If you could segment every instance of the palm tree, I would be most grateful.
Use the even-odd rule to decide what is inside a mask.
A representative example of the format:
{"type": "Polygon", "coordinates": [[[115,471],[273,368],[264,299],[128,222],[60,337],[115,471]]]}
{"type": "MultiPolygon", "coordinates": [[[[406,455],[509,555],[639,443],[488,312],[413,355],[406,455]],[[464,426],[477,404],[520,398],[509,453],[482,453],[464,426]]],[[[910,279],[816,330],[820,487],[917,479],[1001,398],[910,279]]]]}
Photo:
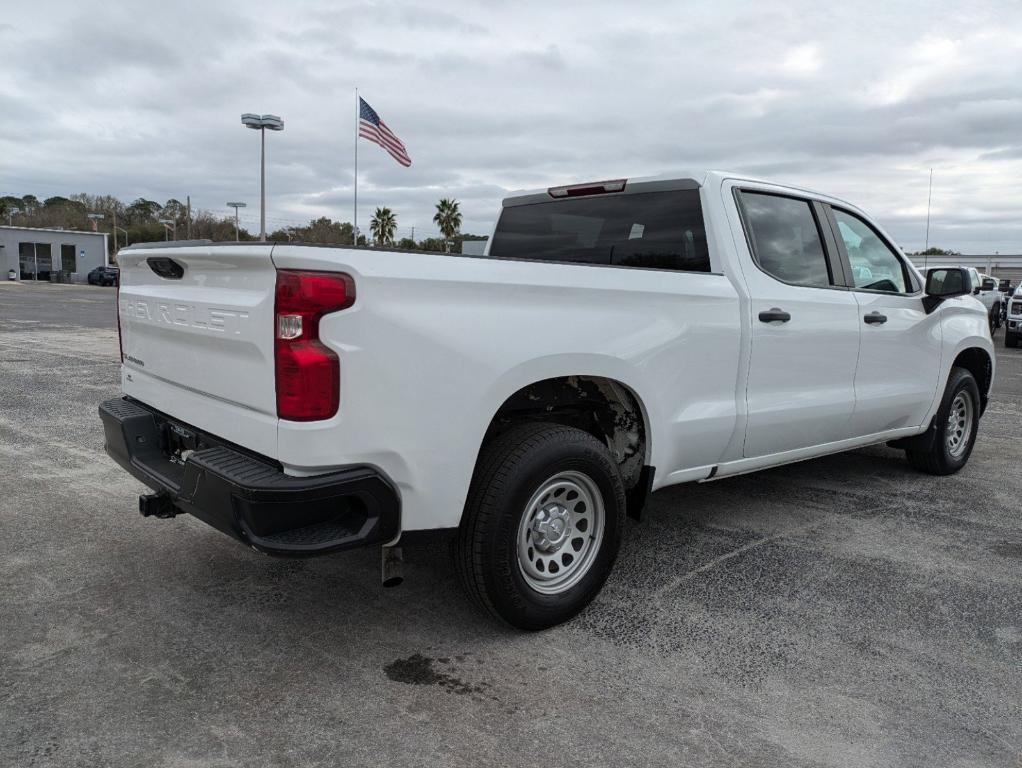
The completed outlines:
{"type": "Polygon", "coordinates": [[[396,217],[389,208],[383,207],[376,209],[370,223],[370,232],[376,244],[380,245],[392,243],[396,228],[396,217]]]}
{"type": "Polygon", "coordinates": [[[462,217],[459,208],[459,202],[453,199],[443,198],[438,203],[433,221],[438,227],[445,240],[446,251],[450,250],[450,239],[457,235],[462,222],[462,217]]]}

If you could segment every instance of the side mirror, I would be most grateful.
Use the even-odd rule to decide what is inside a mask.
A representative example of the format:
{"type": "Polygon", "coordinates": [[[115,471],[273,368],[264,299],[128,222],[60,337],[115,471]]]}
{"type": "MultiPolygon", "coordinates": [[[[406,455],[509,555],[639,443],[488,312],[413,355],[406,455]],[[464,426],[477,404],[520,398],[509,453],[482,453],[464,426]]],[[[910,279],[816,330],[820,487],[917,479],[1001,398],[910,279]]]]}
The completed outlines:
{"type": "Polygon", "coordinates": [[[997,289],[997,283],[992,279],[987,278],[982,281],[982,286],[981,284],[982,291],[992,291],[997,289]]]}
{"type": "MultiPolygon", "coordinates": [[[[925,294],[923,301],[926,312],[930,313],[946,299],[971,294],[973,290],[972,282],[968,269],[959,267],[939,267],[928,270],[926,275],[925,294]]],[[[976,293],[980,287],[976,286],[976,293]]]]}

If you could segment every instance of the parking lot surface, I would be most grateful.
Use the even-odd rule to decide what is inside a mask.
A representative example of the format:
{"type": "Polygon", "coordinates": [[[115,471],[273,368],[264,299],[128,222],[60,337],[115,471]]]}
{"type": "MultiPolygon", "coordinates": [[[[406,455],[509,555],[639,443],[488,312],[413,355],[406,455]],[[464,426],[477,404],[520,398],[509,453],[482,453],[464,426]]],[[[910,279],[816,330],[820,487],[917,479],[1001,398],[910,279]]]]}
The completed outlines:
{"type": "Polygon", "coordinates": [[[160,522],[139,517],[136,498],[144,489],[104,455],[96,406],[120,391],[114,289],[96,287],[1,285],[0,313],[0,766],[731,766],[1022,766],[1022,350],[1007,350],[997,332],[997,380],[971,461],[956,477],[936,478],[915,473],[897,450],[877,447],[714,483],[675,487],[656,493],[642,523],[630,523],[616,569],[600,598],[574,622],[547,632],[524,635],[499,626],[475,610],[461,594],[446,548],[435,542],[406,548],[406,582],[395,590],[380,588],[377,549],[299,561],[261,557],[187,515],[160,522]]]}

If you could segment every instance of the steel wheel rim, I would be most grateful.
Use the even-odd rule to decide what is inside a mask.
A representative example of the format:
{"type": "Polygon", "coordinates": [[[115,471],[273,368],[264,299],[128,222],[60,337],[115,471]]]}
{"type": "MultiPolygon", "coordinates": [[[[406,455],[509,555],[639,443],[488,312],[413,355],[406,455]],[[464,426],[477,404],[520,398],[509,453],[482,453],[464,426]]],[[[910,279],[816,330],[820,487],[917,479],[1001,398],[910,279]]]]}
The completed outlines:
{"type": "Polygon", "coordinates": [[[946,433],[946,445],[949,455],[954,458],[959,458],[965,453],[970,440],[974,415],[974,406],[971,398],[964,390],[957,394],[952,402],[949,412],[946,433]]]}
{"type": "Polygon", "coordinates": [[[605,509],[602,495],[593,479],[578,471],[563,471],[549,478],[540,485],[523,510],[517,534],[516,548],[519,571],[530,588],[543,594],[560,594],[572,588],[588,573],[599,551],[605,528],[605,509]]]}

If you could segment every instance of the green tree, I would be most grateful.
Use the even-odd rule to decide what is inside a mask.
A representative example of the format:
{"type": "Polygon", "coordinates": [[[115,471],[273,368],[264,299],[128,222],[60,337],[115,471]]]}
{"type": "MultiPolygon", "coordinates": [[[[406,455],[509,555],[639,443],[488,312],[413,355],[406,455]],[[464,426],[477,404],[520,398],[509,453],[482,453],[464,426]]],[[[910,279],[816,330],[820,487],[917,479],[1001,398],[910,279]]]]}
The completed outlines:
{"type": "Polygon", "coordinates": [[[89,212],[93,212],[104,213],[110,215],[116,213],[119,225],[126,220],[125,212],[126,208],[123,202],[111,195],[93,195],[85,193],[77,193],[69,196],[69,199],[82,205],[89,212]]]}
{"type": "Polygon", "coordinates": [[[956,256],[961,255],[960,252],[942,249],[938,247],[931,247],[923,251],[919,251],[918,255],[935,256],[956,256]]]}
{"type": "Polygon", "coordinates": [[[267,233],[267,241],[272,242],[290,242],[301,238],[297,237],[303,228],[290,226],[277,229],[267,233]]]}
{"type": "Polygon", "coordinates": [[[125,212],[127,219],[134,223],[152,223],[156,221],[162,209],[159,203],[142,198],[138,198],[128,206],[125,212]]]}
{"type": "Polygon", "coordinates": [[[304,227],[292,227],[281,231],[281,240],[287,240],[287,234],[289,229],[293,240],[302,242],[330,244],[353,244],[353,226],[347,222],[336,222],[327,217],[321,217],[311,221],[304,227]]]}
{"type": "MultiPolygon", "coordinates": [[[[215,242],[226,241],[233,241],[235,237],[235,224],[233,215],[218,215],[205,211],[197,211],[193,213],[191,226],[193,239],[207,239],[215,242]]],[[[240,227],[238,234],[239,240],[243,241],[256,239],[244,227],[240,227]]]]}
{"type": "Polygon", "coordinates": [[[21,207],[21,198],[9,195],[0,197],[0,218],[4,219],[3,223],[7,223],[7,218],[13,216],[14,211],[20,211],[21,207]]]}
{"type": "Polygon", "coordinates": [[[175,199],[170,199],[165,204],[160,211],[160,218],[170,219],[180,224],[185,222],[187,218],[187,208],[185,204],[175,199]]]}
{"type": "Polygon", "coordinates": [[[75,213],[85,213],[85,206],[81,203],[65,197],[59,196],[54,196],[46,199],[43,203],[44,208],[51,209],[64,209],[69,210],[75,213]]]}
{"type": "Polygon", "coordinates": [[[450,251],[450,241],[458,232],[462,222],[462,216],[459,209],[459,201],[443,197],[436,206],[436,213],[433,218],[433,222],[437,225],[445,240],[444,251],[450,251]]]}
{"type": "Polygon", "coordinates": [[[391,210],[386,207],[376,209],[370,223],[370,232],[376,244],[381,245],[392,243],[397,224],[396,218],[391,210]]]}
{"type": "Polygon", "coordinates": [[[443,253],[447,250],[448,242],[441,238],[427,238],[419,242],[419,249],[426,251],[439,252],[443,253]]]}
{"type": "Polygon", "coordinates": [[[415,240],[409,237],[404,237],[397,243],[397,247],[402,249],[413,250],[417,249],[417,244],[415,240]]]}

